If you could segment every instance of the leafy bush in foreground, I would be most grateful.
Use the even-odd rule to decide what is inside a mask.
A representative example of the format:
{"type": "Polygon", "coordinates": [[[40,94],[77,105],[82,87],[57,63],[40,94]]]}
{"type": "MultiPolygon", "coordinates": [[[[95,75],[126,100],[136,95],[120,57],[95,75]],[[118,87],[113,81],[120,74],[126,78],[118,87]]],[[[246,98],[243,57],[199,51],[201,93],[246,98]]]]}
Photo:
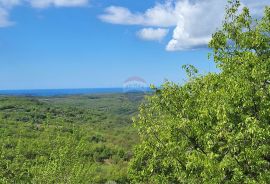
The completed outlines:
{"type": "Polygon", "coordinates": [[[239,13],[240,2],[234,0],[227,9],[227,14],[222,29],[214,34],[210,46],[214,52],[214,59],[221,71],[219,74],[209,74],[205,76],[195,76],[196,70],[189,66],[185,66],[191,78],[189,82],[182,86],[167,82],[160,89],[156,89],[156,94],[148,99],[148,101],[141,106],[139,115],[135,122],[141,138],[141,143],[136,147],[135,156],[130,165],[130,177],[134,183],[255,183],[270,183],[270,8],[266,6],[264,17],[259,21],[254,21],[249,14],[249,10],[245,8],[239,13]]]}

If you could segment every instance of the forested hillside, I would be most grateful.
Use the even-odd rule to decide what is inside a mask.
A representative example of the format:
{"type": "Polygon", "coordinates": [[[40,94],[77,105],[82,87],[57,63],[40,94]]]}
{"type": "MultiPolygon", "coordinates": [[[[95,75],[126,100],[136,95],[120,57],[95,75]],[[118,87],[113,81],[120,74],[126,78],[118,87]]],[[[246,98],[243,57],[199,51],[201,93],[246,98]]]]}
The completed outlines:
{"type": "Polygon", "coordinates": [[[143,99],[143,94],[113,94],[111,95],[98,95],[51,97],[0,97],[0,183],[105,183],[108,181],[114,181],[118,183],[124,183],[128,182],[127,175],[127,166],[129,161],[132,156],[132,146],[138,142],[137,133],[132,126],[131,117],[135,115],[137,111],[138,105],[143,99]]]}

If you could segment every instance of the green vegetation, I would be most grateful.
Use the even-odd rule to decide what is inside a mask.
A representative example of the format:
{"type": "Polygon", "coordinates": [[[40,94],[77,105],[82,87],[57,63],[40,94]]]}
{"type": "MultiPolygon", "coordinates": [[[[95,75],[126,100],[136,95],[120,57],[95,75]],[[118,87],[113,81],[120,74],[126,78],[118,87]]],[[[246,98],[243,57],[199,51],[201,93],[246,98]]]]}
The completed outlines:
{"type": "Polygon", "coordinates": [[[240,183],[263,184],[270,184],[270,8],[266,6],[264,17],[258,21],[251,17],[247,8],[239,11],[240,3],[236,0],[232,0],[227,8],[227,13],[222,29],[215,33],[209,45],[213,50],[214,61],[220,69],[220,73],[211,73],[203,76],[199,75],[195,67],[188,65],[183,67],[187,72],[190,81],[181,86],[167,81],[160,89],[155,88],[155,94],[150,96],[144,101],[144,94],[89,95],[58,97],[0,97],[0,183],[151,183],[177,183],[236,184],[240,183]],[[133,115],[140,139],[130,119],[133,115]],[[132,147],[139,142],[133,154],[132,147]],[[136,108],[143,102],[138,113],[136,108]]]}
{"type": "Polygon", "coordinates": [[[198,75],[196,69],[191,66],[184,66],[190,78],[189,82],[181,86],[168,82],[163,85],[161,89],[156,89],[156,94],[151,97],[141,106],[139,115],[135,120],[142,141],[137,147],[130,168],[130,177],[133,183],[233,183],[237,184],[242,183],[266,184],[270,182],[270,7],[266,7],[264,17],[259,21],[253,20],[249,14],[249,10],[245,8],[239,13],[240,2],[233,0],[227,10],[226,18],[222,29],[214,34],[210,46],[214,52],[214,59],[221,72],[217,74],[209,74],[205,76],[198,75]]]}
{"type": "Polygon", "coordinates": [[[135,115],[139,104],[143,99],[143,94],[115,94],[110,95],[93,95],[77,96],[55,97],[0,97],[0,183],[105,183],[109,181],[114,181],[118,183],[128,183],[127,170],[128,163],[132,155],[132,146],[138,142],[138,137],[135,130],[132,126],[131,117],[135,115]]]}

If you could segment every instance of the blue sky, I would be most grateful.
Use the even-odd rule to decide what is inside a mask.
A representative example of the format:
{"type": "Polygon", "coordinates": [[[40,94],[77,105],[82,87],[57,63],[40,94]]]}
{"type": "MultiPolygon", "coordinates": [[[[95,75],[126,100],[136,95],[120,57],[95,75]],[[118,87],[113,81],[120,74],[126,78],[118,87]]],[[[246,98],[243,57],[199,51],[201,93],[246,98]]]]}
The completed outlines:
{"type": "MultiPolygon", "coordinates": [[[[72,0],[75,4],[65,4],[67,0],[31,0],[27,1],[11,0],[0,0],[0,89],[40,89],[121,87],[124,81],[131,76],[138,76],[144,79],[150,84],[161,85],[165,79],[181,83],[185,77],[185,72],[180,68],[184,64],[192,64],[198,67],[202,73],[217,71],[213,62],[207,59],[207,53],[211,52],[206,47],[206,43],[211,35],[211,31],[215,29],[221,20],[218,17],[210,28],[195,21],[203,12],[203,8],[198,10],[197,6],[204,7],[204,4],[198,4],[195,8],[196,2],[187,0],[185,5],[182,1],[157,1],[149,0],[145,1],[123,0],[113,0],[109,1],[101,0],[90,1],[84,0],[72,0]],[[180,7],[180,13],[190,6],[194,7],[194,12],[199,12],[192,17],[190,13],[186,14],[183,17],[189,20],[184,26],[178,19],[175,10],[180,7]],[[201,29],[201,35],[190,29],[201,29]],[[167,20],[167,13],[171,13],[171,18],[167,20]]],[[[214,5],[213,11],[225,8],[218,5],[214,5]]],[[[258,7],[254,7],[254,12],[257,13],[258,7]]],[[[208,18],[200,20],[206,22],[208,18]]],[[[208,3],[214,0],[204,1],[208,3]]]]}

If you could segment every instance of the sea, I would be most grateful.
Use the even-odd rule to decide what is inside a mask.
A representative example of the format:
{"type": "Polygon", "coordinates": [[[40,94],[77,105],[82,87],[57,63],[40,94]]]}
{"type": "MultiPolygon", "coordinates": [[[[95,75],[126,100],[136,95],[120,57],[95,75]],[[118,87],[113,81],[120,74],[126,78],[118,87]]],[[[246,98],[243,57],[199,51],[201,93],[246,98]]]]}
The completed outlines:
{"type": "Polygon", "coordinates": [[[77,95],[96,94],[101,94],[120,93],[124,93],[124,92],[123,88],[90,88],[88,89],[40,89],[22,90],[0,90],[0,95],[19,96],[54,96],[73,95],[77,95]]]}
{"type": "MultiPolygon", "coordinates": [[[[17,96],[57,96],[74,95],[78,95],[97,94],[106,94],[123,93],[127,93],[126,89],[122,88],[85,88],[83,89],[41,89],[21,90],[0,90],[0,95],[17,96]]],[[[151,91],[150,87],[146,89],[142,90],[127,91],[130,92],[144,92],[151,91]]]]}

